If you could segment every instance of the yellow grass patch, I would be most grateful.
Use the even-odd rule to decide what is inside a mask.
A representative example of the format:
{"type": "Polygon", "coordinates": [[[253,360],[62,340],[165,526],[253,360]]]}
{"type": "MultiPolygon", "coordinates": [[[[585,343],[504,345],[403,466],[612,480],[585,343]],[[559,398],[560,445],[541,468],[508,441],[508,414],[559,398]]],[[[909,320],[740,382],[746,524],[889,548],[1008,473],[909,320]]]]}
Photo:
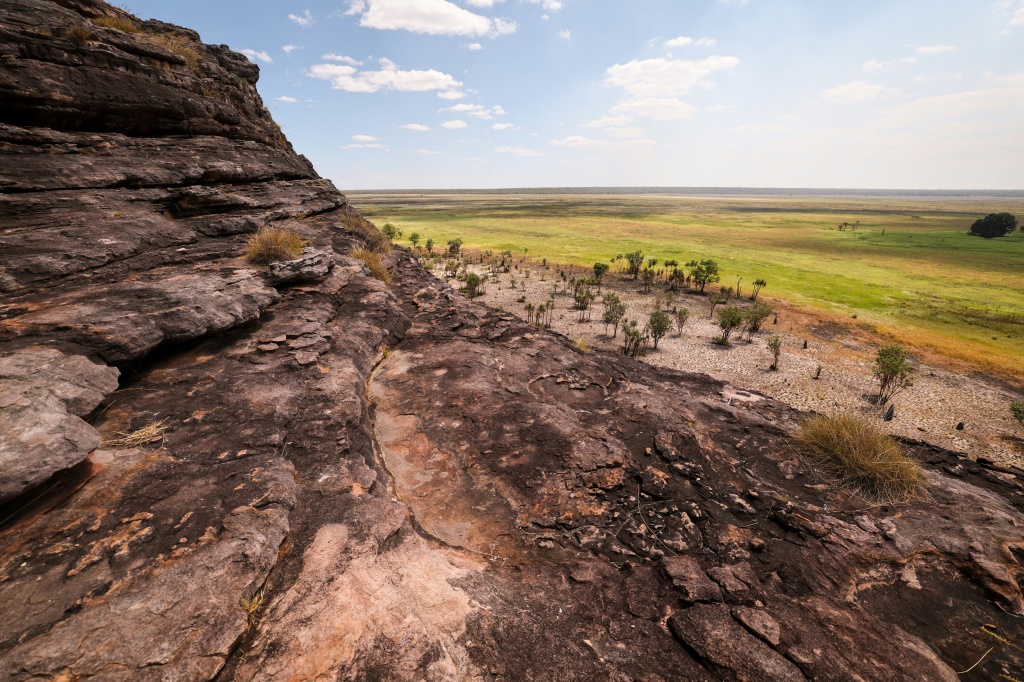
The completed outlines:
{"type": "Polygon", "coordinates": [[[286,228],[269,226],[265,226],[250,237],[246,247],[245,257],[248,262],[259,265],[267,265],[274,262],[292,260],[296,258],[301,254],[304,244],[303,239],[295,232],[286,228]]]}

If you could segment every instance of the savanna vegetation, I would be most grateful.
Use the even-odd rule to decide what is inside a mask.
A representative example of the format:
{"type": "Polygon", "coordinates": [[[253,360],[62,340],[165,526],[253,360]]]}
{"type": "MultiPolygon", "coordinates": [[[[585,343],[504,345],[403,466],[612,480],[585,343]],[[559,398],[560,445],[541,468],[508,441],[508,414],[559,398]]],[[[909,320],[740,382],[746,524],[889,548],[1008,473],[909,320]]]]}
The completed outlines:
{"type": "MultiPolygon", "coordinates": [[[[448,244],[447,255],[457,257],[463,250],[508,254],[508,262],[593,267],[594,263],[609,264],[610,270],[593,271],[595,284],[610,276],[626,277],[649,291],[686,286],[720,297],[724,306],[733,298],[779,301],[818,311],[822,317],[867,327],[916,352],[930,352],[969,363],[1010,379],[1024,380],[1024,233],[1013,232],[1000,239],[978,239],[968,233],[979,218],[995,213],[1022,213],[1024,199],[833,197],[518,195],[439,195],[415,196],[355,193],[349,196],[366,216],[430,240],[429,244],[448,244]]],[[[745,329],[742,319],[727,332],[745,329]]]]}

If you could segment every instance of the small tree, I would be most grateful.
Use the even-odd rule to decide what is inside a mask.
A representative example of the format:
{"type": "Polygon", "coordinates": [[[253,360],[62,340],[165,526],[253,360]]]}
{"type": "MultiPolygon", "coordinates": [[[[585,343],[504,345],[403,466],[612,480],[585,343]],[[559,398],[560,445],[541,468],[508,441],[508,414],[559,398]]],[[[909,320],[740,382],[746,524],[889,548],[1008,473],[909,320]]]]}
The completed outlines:
{"type": "Polygon", "coordinates": [[[448,253],[450,257],[459,257],[463,243],[462,238],[456,238],[448,241],[448,253]]]}
{"type": "Polygon", "coordinates": [[[681,270],[675,267],[671,272],[668,279],[672,292],[678,291],[679,287],[685,283],[686,279],[685,273],[681,270]]]}
{"type": "Polygon", "coordinates": [[[674,311],[673,315],[678,335],[681,335],[688,319],[689,315],[688,309],[684,307],[680,307],[674,311]]]}
{"type": "Polygon", "coordinates": [[[720,290],[724,302],[728,302],[732,297],[734,292],[733,287],[723,286],[720,290]]]}
{"type": "Polygon", "coordinates": [[[445,273],[447,278],[455,277],[461,265],[458,261],[452,260],[448,260],[445,266],[445,273]]]}
{"type": "Polygon", "coordinates": [[[608,272],[609,268],[608,264],[598,262],[594,264],[593,269],[594,275],[594,279],[599,287],[601,286],[604,275],[608,272]]]}
{"type": "Polygon", "coordinates": [[[403,233],[401,229],[397,228],[389,222],[381,228],[381,232],[390,242],[401,237],[403,233]]]}
{"type": "Polygon", "coordinates": [[[653,283],[655,279],[655,271],[649,267],[645,267],[642,272],[642,278],[644,286],[644,291],[645,293],[649,292],[653,283]]]}
{"type": "Polygon", "coordinates": [[[647,327],[647,331],[653,341],[653,348],[657,349],[659,340],[666,335],[671,328],[672,324],[671,318],[665,313],[659,310],[655,310],[650,315],[647,327]]]}
{"type": "Polygon", "coordinates": [[[913,369],[907,360],[908,354],[903,347],[894,344],[884,346],[878,349],[873,373],[880,385],[877,404],[884,405],[900,392],[913,385],[911,378],[913,369]]]}
{"type": "Polygon", "coordinates": [[[766,319],[774,313],[772,307],[762,302],[754,302],[747,310],[745,314],[744,327],[748,340],[752,340],[753,335],[759,331],[765,319],[766,319]]]}
{"type": "Polygon", "coordinates": [[[709,319],[713,319],[714,317],[716,307],[724,302],[724,298],[721,292],[713,292],[709,294],[708,299],[709,303],[711,303],[711,308],[709,316],[709,319]]]}
{"type": "Polygon", "coordinates": [[[776,335],[772,335],[767,341],[767,347],[772,355],[773,362],[769,369],[772,371],[777,371],[782,350],[782,338],[776,335]]]}
{"type": "Polygon", "coordinates": [[[687,265],[692,268],[690,275],[695,284],[700,287],[700,291],[703,292],[707,284],[719,281],[719,267],[716,261],[709,259],[703,259],[700,261],[692,261],[687,265]]]}
{"type": "Polygon", "coordinates": [[[729,345],[729,339],[733,331],[743,323],[744,316],[742,311],[737,306],[727,306],[718,312],[718,323],[723,334],[716,340],[723,345],[729,345]]]}
{"type": "Polygon", "coordinates": [[[1010,410],[1012,417],[1018,421],[1022,425],[1024,425],[1024,401],[1015,401],[1010,403],[1010,410]]]}
{"type": "Polygon", "coordinates": [[[766,280],[760,278],[754,281],[752,294],[749,300],[756,301],[759,293],[761,289],[768,285],[767,284],[766,280]]]}
{"type": "Polygon", "coordinates": [[[995,213],[987,216],[976,221],[970,229],[969,234],[976,236],[980,236],[987,239],[1004,236],[1013,232],[1017,226],[1017,221],[1016,217],[1009,213],[995,213]]]}
{"type": "Polygon", "coordinates": [[[623,324],[624,338],[624,342],[623,353],[633,358],[637,357],[644,354],[649,338],[646,332],[640,330],[635,320],[628,320],[623,324]]]}
{"type": "Polygon", "coordinates": [[[429,255],[433,255],[434,240],[432,238],[428,238],[425,243],[426,250],[429,255]]]}
{"type": "Polygon", "coordinates": [[[417,232],[413,232],[408,237],[415,250],[420,240],[420,234],[417,232]]]}
{"type": "Polygon", "coordinates": [[[607,325],[613,325],[613,338],[617,337],[617,331],[620,323],[626,312],[626,306],[616,294],[608,294],[603,297],[604,310],[602,318],[606,326],[605,332],[607,335],[607,325]]]}
{"type": "Polygon", "coordinates": [[[466,275],[464,291],[471,298],[473,298],[483,294],[483,285],[487,278],[471,272],[466,275]]]}
{"type": "Polygon", "coordinates": [[[634,281],[638,278],[644,263],[644,255],[640,250],[628,253],[624,256],[627,262],[627,274],[633,275],[634,281]]]}

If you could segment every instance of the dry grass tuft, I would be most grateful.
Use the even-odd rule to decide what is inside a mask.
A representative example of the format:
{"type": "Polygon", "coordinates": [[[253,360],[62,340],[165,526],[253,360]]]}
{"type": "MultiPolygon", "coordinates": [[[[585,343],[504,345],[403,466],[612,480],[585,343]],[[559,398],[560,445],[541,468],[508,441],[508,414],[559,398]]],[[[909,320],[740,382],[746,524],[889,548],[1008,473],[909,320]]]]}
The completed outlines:
{"type": "Polygon", "coordinates": [[[804,423],[793,438],[798,450],[811,465],[843,486],[862,496],[879,502],[898,503],[908,502],[926,497],[924,473],[920,465],[906,453],[905,449],[886,434],[880,426],[859,415],[850,414],[830,416],[817,415],[804,423]]]}
{"type": "Polygon", "coordinates": [[[254,626],[257,623],[259,614],[265,604],[266,598],[266,587],[264,586],[255,593],[251,599],[241,599],[239,604],[246,614],[247,618],[247,628],[254,626]]]}
{"type": "Polygon", "coordinates": [[[137,33],[142,30],[135,22],[128,17],[120,15],[114,16],[103,16],[94,18],[90,20],[93,25],[117,30],[128,33],[137,33]]]}
{"type": "Polygon", "coordinates": [[[187,65],[192,71],[197,73],[201,70],[202,62],[201,55],[190,40],[182,36],[163,34],[151,34],[150,38],[152,42],[161,46],[184,59],[187,65]]]}
{"type": "Polygon", "coordinates": [[[352,251],[350,255],[355,258],[363,262],[370,271],[371,275],[386,284],[390,285],[392,280],[390,274],[384,265],[379,253],[366,248],[357,248],[352,251]]]}
{"type": "Polygon", "coordinates": [[[303,239],[294,231],[281,227],[264,226],[251,236],[246,247],[245,257],[248,262],[259,265],[267,265],[274,262],[292,260],[296,258],[301,254],[304,244],[303,239]]]}
{"type": "Polygon", "coordinates": [[[167,429],[168,425],[166,420],[161,420],[130,432],[118,432],[116,438],[105,443],[106,446],[125,447],[136,447],[160,441],[162,440],[167,429]]]}
{"type": "Polygon", "coordinates": [[[574,341],[574,347],[584,353],[588,355],[591,351],[591,347],[589,342],[586,338],[581,336],[574,341]]]}
{"type": "Polygon", "coordinates": [[[93,33],[87,27],[80,25],[74,25],[66,28],[62,33],[63,37],[78,46],[83,46],[93,38],[93,33]]]}

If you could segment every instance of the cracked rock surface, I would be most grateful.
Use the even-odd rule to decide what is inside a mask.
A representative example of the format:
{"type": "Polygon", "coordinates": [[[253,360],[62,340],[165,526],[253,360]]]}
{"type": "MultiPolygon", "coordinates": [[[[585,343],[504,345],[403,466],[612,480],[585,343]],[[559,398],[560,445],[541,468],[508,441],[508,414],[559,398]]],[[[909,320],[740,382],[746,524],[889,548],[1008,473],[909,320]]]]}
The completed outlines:
{"type": "Polygon", "coordinates": [[[0,679],[247,680],[339,679],[436,680],[998,680],[1019,678],[1023,655],[1024,472],[972,462],[924,443],[908,444],[926,466],[930,499],[901,507],[871,504],[828,485],[793,454],[787,438],[802,415],[783,404],[702,376],[660,369],[617,355],[582,353],[568,340],[461,297],[399,249],[384,258],[393,285],[375,280],[349,252],[381,237],[281,136],[255,90],[259,69],[225,47],[203,45],[189,29],[136,20],[99,0],[6,0],[0,10],[0,455],[0,679]],[[268,269],[242,260],[247,235],[264,224],[288,222],[310,245],[300,258],[268,269]],[[114,447],[115,437],[146,428],[159,435],[114,447]],[[97,25],[114,16],[136,23],[131,33],[97,25]],[[956,677],[992,650],[968,677],[956,677]]]}

